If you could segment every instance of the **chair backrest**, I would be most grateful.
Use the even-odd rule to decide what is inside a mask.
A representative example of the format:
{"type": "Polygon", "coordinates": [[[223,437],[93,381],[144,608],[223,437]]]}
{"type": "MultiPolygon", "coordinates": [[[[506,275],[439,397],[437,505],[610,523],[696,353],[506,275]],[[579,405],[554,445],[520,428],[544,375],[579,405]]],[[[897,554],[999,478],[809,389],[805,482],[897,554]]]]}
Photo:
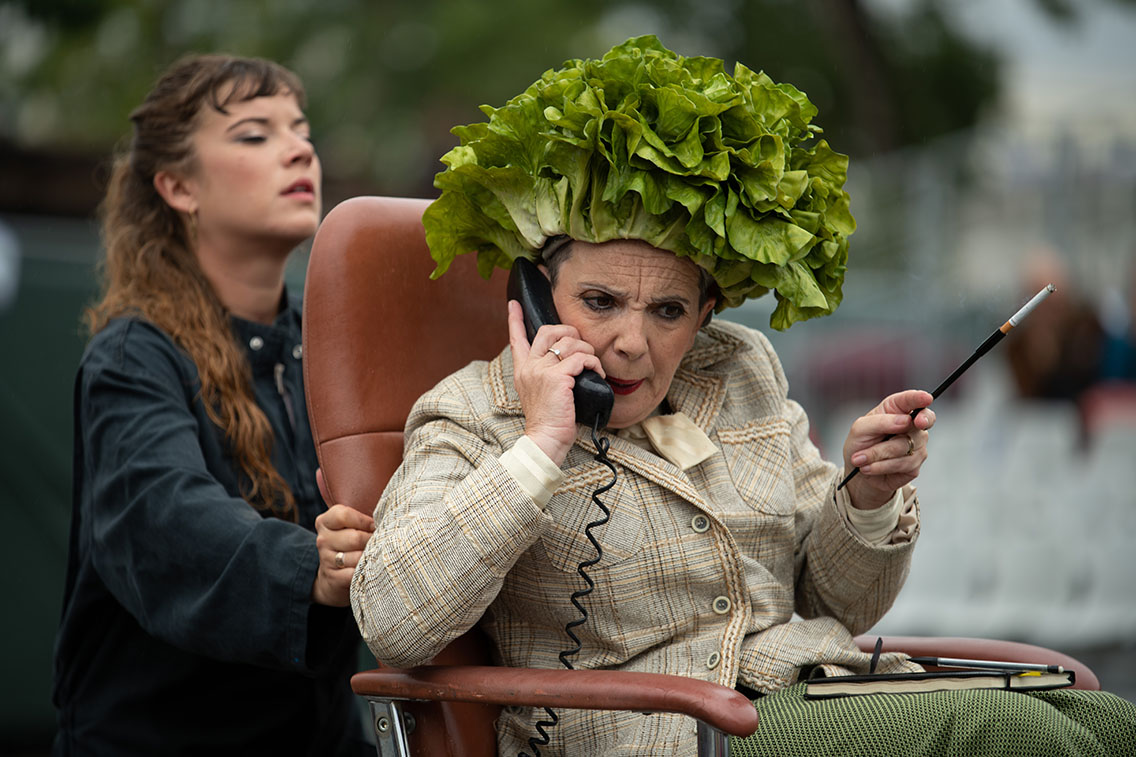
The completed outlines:
{"type": "Polygon", "coordinates": [[[492,359],[508,341],[504,274],[498,273],[487,281],[478,275],[473,255],[462,256],[437,281],[428,279],[433,266],[420,220],[429,200],[379,197],[356,197],[339,204],[326,216],[314,240],[306,278],[303,313],[303,363],[309,415],[317,453],[325,481],[333,500],[371,514],[388,480],[402,460],[404,423],[415,400],[446,376],[475,359],[492,359]]]}
{"type": "MultiPolygon", "coordinates": [[[[499,272],[487,281],[477,273],[474,255],[461,256],[439,280],[428,279],[433,266],[420,220],[429,200],[360,196],[337,205],[324,219],[313,243],[304,290],[303,362],[308,411],[317,454],[331,500],[371,514],[385,486],[402,460],[404,423],[415,400],[440,380],[473,360],[493,358],[508,341],[505,286],[506,276],[499,272]]],[[[494,724],[499,708],[486,704],[414,702],[404,706],[420,725],[410,737],[413,755],[492,755],[497,751],[494,724]]],[[[476,627],[434,658],[438,664],[488,664],[488,645],[476,627]]]]}

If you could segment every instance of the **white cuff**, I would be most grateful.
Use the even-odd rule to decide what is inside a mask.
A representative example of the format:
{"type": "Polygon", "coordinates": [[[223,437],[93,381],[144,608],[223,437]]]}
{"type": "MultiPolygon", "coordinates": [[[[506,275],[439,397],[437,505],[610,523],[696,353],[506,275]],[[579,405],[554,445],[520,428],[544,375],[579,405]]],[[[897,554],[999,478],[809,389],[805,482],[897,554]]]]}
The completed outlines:
{"type": "Polygon", "coordinates": [[[877,508],[869,510],[861,510],[853,507],[849,501],[844,503],[843,510],[846,518],[854,530],[868,543],[877,546],[888,543],[892,534],[896,529],[904,500],[903,491],[898,488],[890,502],[877,508]]]}
{"type": "Polygon", "coordinates": [[[542,451],[538,445],[526,436],[521,436],[513,446],[502,454],[499,459],[501,463],[514,478],[525,492],[532,498],[537,506],[543,509],[565,476],[548,456],[542,451]]]}

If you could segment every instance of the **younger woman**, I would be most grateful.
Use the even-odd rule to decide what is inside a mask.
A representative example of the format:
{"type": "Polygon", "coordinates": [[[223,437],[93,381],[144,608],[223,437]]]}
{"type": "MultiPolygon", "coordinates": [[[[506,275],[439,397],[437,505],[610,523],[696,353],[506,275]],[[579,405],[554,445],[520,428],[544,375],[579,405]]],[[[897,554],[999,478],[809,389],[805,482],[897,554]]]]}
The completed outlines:
{"type": "Polygon", "coordinates": [[[289,252],[316,230],[320,217],[321,171],[303,112],[304,91],[296,75],[266,60],[196,55],[174,64],[131,117],[135,129],[129,149],[116,160],[103,208],[105,293],[85,316],[93,336],[80,364],[75,389],[74,499],[67,584],[55,663],[54,700],[61,714],[56,754],[359,754],[363,748],[360,718],[346,679],[355,670],[358,634],[347,605],[349,580],[374,522],[344,505],[324,509],[316,482],[316,459],[304,407],[299,305],[285,292],[284,271],[289,252]]]}

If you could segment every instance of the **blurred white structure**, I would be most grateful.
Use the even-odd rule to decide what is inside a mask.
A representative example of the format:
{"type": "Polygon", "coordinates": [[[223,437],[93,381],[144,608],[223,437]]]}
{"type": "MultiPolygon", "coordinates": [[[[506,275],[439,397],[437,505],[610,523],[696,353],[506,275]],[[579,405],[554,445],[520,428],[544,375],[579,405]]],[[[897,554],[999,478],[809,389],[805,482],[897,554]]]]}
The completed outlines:
{"type": "MultiPolygon", "coordinates": [[[[772,333],[766,324],[773,302],[753,302],[723,316],[765,330],[785,364],[791,395],[805,406],[826,457],[837,460],[851,420],[891,392],[914,386],[930,390],[1033,293],[1024,286],[1027,270],[1043,256],[1059,260],[1068,277],[1054,297],[1082,298],[1103,309],[1132,278],[1136,257],[1136,129],[1086,138],[1074,131],[1021,131],[1008,121],[873,161],[852,161],[848,187],[857,221],[843,305],[833,317],[794,326],[787,334],[772,333]]],[[[1131,643],[1136,637],[1136,419],[1104,426],[1083,449],[1077,407],[1071,402],[1028,403],[1016,397],[1005,360],[1011,334],[936,403],[938,418],[927,463],[919,480],[923,525],[909,580],[896,605],[874,630],[881,633],[986,636],[1024,640],[1066,648],[1131,643]]]]}
{"type": "Polygon", "coordinates": [[[978,367],[977,386],[962,402],[941,402],[930,448],[931,456],[917,482],[921,501],[922,531],[907,584],[896,604],[874,631],[887,634],[932,634],[1010,638],[1057,646],[1106,644],[1136,639],[1136,458],[1136,424],[1122,423],[1102,427],[1086,451],[1078,448],[1079,424],[1074,407],[1066,403],[1024,403],[1014,398],[999,363],[978,367]]]}

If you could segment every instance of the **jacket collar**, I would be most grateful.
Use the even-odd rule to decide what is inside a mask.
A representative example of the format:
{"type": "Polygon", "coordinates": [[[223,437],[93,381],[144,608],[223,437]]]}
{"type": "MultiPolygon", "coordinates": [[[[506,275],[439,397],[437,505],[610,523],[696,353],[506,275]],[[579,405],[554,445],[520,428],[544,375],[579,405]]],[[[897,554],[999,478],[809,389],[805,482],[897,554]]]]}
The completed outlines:
{"type": "Polygon", "coordinates": [[[286,288],[281,297],[280,308],[272,324],[264,324],[247,320],[230,314],[229,323],[237,342],[243,347],[255,374],[265,369],[271,370],[276,363],[287,360],[289,356],[299,360],[301,314],[298,300],[290,297],[286,288]]]}

